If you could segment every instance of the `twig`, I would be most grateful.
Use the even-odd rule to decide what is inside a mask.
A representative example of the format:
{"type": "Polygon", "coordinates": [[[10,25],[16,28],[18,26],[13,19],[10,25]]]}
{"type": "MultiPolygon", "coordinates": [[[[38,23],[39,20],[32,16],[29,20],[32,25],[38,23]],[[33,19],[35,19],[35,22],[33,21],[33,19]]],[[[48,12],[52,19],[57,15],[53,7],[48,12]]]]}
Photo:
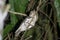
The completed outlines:
{"type": "MultiPolygon", "coordinates": [[[[52,32],[53,29],[53,27],[50,29],[50,26],[46,26],[49,27],[46,31],[45,35],[44,37],[43,40],[45,40],[48,33],[48,32],[52,32]],[[50,31],[49,31],[50,30],[50,31]]],[[[48,25],[49,25],[49,22],[48,22],[48,25]]]]}
{"type": "Polygon", "coordinates": [[[26,14],[22,13],[15,12],[11,11],[9,11],[10,13],[15,14],[21,15],[24,16],[28,16],[26,14]]]}
{"type": "Polygon", "coordinates": [[[52,8],[51,8],[49,17],[51,18],[52,14],[52,8]]]}
{"type": "Polygon", "coordinates": [[[29,39],[33,36],[30,35],[29,37],[24,40],[27,40],[29,39]]]}
{"type": "Polygon", "coordinates": [[[10,39],[10,34],[8,34],[8,39],[10,40],[11,38],[10,39]]]}
{"type": "Polygon", "coordinates": [[[53,26],[56,26],[54,23],[46,13],[40,10],[41,13],[43,14],[52,22],[53,26]]]}
{"type": "Polygon", "coordinates": [[[38,12],[39,10],[39,9],[42,5],[45,1],[45,3],[48,2],[43,0],[41,3],[41,0],[39,0],[39,3],[36,9],[37,9],[38,12]]]}
{"type": "Polygon", "coordinates": [[[13,34],[8,34],[8,36],[3,40],[5,40],[9,39],[12,35],[13,34]]]}
{"type": "Polygon", "coordinates": [[[55,26],[54,26],[55,38],[57,40],[57,26],[56,28],[57,24],[56,25],[57,21],[57,15],[56,17],[57,13],[56,15],[56,10],[54,6],[54,4],[50,3],[52,7],[52,8],[54,11],[54,17],[53,15],[54,19],[55,26]]]}

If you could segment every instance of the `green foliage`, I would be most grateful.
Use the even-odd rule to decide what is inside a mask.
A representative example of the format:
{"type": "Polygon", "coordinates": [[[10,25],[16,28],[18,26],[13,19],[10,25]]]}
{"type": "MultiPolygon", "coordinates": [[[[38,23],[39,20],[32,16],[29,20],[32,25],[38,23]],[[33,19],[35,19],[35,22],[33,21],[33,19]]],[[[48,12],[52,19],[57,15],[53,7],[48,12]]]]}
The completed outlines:
{"type": "MultiPolygon", "coordinates": [[[[55,38],[56,39],[55,34],[54,33],[56,33],[54,31],[52,32],[52,30],[53,30],[54,26],[53,24],[55,23],[53,22],[54,20],[52,20],[53,23],[52,23],[52,25],[50,25],[51,20],[50,20],[51,18],[49,16],[51,16],[52,17],[51,15],[52,15],[52,13],[53,13],[53,16],[55,14],[54,12],[51,12],[51,15],[48,16],[48,14],[50,14],[50,12],[49,13],[47,12],[48,11],[48,5],[47,4],[48,4],[48,2],[45,2],[46,0],[44,0],[43,4],[40,7],[39,9],[40,9],[38,13],[39,15],[38,21],[36,22],[36,25],[32,28],[31,29],[27,30],[25,32],[22,32],[23,34],[22,37],[19,38],[22,38],[24,40],[24,39],[27,39],[28,37],[33,36],[27,40],[53,40],[55,38]],[[41,11],[40,10],[41,10],[41,11]],[[50,19],[49,19],[50,18],[50,19]]],[[[26,10],[26,6],[27,6],[28,0],[9,0],[10,5],[11,4],[11,9],[10,9],[11,11],[20,12],[20,13],[25,13],[26,10]]],[[[21,16],[19,16],[19,19],[17,18],[17,15],[14,15],[14,14],[10,14],[10,20],[12,21],[9,24],[6,25],[6,28],[4,30],[3,34],[5,34],[3,36],[6,37],[9,32],[12,30],[13,27],[15,26],[15,25],[18,21],[21,21],[19,19],[23,19],[21,16]]],[[[60,0],[55,0],[55,6],[57,10],[57,18],[58,18],[58,21],[60,23],[59,21],[60,19],[59,17],[60,17],[60,14],[59,14],[60,13],[60,4],[59,3],[60,3],[60,0]]],[[[41,3],[42,3],[42,0],[41,0],[41,3]]],[[[49,11],[51,11],[50,8],[49,11]]],[[[54,10],[51,10],[54,11],[54,10]]],[[[55,31],[56,31],[56,28],[55,31]]],[[[32,1],[33,1],[33,0],[32,1]]],[[[38,3],[38,2],[37,2],[38,3]]],[[[36,5],[37,6],[37,5],[36,5]]],[[[52,9],[52,8],[51,8],[52,9]]],[[[54,17],[53,17],[54,18],[54,17]]],[[[20,36],[20,35],[19,36],[20,36]]]]}
{"type": "MultiPolygon", "coordinates": [[[[14,6],[14,10],[17,12],[24,13],[27,5],[26,5],[28,2],[28,0],[13,0],[13,4],[14,6]]],[[[12,0],[9,0],[11,1],[12,1],[12,0]]]]}
{"type": "MultiPolygon", "coordinates": [[[[10,6],[11,4],[11,9],[9,10],[19,12],[21,13],[24,13],[26,9],[26,5],[28,2],[28,0],[9,0],[10,6]]],[[[12,29],[16,24],[18,21],[17,16],[13,14],[10,14],[10,19],[12,21],[8,24],[7,24],[5,29],[4,30],[3,35],[4,37],[7,36],[7,35],[12,29]]]]}
{"type": "Polygon", "coordinates": [[[18,21],[15,15],[14,14],[10,14],[11,20],[11,21],[7,26],[6,24],[6,28],[5,28],[3,33],[5,34],[3,34],[4,36],[4,37],[10,32],[17,22],[18,21]]]}
{"type": "Polygon", "coordinates": [[[57,12],[57,18],[59,25],[60,28],[60,0],[55,0],[55,2],[54,2],[57,12]]]}

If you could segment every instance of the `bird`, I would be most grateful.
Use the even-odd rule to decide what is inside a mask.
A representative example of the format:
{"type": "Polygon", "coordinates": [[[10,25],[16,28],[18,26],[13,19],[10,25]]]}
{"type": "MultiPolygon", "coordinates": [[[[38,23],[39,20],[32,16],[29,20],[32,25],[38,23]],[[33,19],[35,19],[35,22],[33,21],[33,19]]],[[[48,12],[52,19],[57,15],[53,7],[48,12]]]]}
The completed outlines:
{"type": "Polygon", "coordinates": [[[38,19],[38,13],[34,10],[30,12],[29,17],[25,18],[24,20],[16,31],[15,33],[15,37],[18,37],[19,34],[24,31],[28,30],[33,27],[34,27],[36,22],[38,19]]]}

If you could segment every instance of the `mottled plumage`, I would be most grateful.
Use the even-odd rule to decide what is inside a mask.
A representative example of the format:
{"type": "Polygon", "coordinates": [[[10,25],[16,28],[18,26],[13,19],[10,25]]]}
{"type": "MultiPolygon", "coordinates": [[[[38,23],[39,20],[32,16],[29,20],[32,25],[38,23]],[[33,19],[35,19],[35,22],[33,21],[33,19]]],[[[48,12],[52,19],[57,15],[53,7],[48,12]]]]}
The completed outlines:
{"type": "Polygon", "coordinates": [[[33,27],[35,24],[38,18],[38,14],[34,9],[32,12],[31,10],[29,17],[28,17],[22,22],[20,26],[15,33],[15,36],[17,36],[21,33],[19,32],[25,31],[33,27]]]}

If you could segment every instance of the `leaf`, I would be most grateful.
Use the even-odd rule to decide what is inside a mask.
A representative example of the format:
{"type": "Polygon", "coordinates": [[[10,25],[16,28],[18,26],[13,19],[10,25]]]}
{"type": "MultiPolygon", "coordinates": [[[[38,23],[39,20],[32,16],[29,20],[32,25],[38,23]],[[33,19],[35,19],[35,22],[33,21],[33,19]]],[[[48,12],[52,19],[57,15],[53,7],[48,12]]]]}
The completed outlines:
{"type": "MultiPolygon", "coordinates": [[[[26,6],[28,2],[28,0],[9,0],[10,6],[11,4],[11,9],[9,10],[14,11],[24,13],[26,8],[26,6]]],[[[13,14],[10,14],[11,24],[10,22],[7,26],[6,24],[6,28],[4,30],[3,35],[4,37],[7,36],[7,35],[12,29],[18,21],[17,16],[13,14]]]]}
{"type": "Polygon", "coordinates": [[[54,3],[55,6],[57,11],[57,18],[59,25],[60,28],[60,0],[55,0],[54,3]]]}
{"type": "Polygon", "coordinates": [[[28,1],[29,0],[15,0],[13,1],[14,5],[14,8],[16,12],[24,13],[25,12],[28,1]]]}
{"type": "Polygon", "coordinates": [[[10,14],[11,19],[11,23],[5,26],[7,27],[5,28],[3,33],[4,37],[10,32],[17,22],[18,21],[15,15],[14,14],[10,14]]]}

